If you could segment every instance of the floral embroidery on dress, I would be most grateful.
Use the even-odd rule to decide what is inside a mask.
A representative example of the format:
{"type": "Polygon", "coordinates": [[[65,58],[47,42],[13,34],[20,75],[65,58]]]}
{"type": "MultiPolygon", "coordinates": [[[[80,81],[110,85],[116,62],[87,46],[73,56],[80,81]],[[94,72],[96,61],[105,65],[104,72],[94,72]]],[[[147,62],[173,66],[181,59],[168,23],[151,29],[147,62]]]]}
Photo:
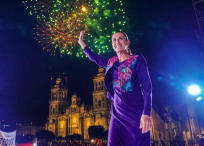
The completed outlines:
{"type": "Polygon", "coordinates": [[[118,79],[120,82],[120,84],[121,92],[125,92],[132,91],[132,87],[131,80],[132,71],[134,68],[135,67],[138,55],[137,55],[133,56],[133,57],[129,59],[124,63],[120,66],[119,65],[118,72],[118,79]]]}
{"type": "MultiPolygon", "coordinates": [[[[115,80],[111,83],[113,83],[113,87],[119,87],[122,93],[123,92],[127,92],[132,91],[132,87],[131,78],[132,72],[136,64],[137,59],[138,55],[134,55],[136,56],[133,56],[125,62],[118,67],[118,80],[115,80]]],[[[107,74],[107,72],[113,65],[113,64],[119,60],[118,57],[115,56],[110,59],[109,60],[107,65],[106,72],[107,74]]]]}
{"type": "Polygon", "coordinates": [[[109,68],[113,66],[113,64],[119,60],[118,57],[115,56],[110,59],[109,60],[107,65],[106,72],[110,69],[109,68]]]}

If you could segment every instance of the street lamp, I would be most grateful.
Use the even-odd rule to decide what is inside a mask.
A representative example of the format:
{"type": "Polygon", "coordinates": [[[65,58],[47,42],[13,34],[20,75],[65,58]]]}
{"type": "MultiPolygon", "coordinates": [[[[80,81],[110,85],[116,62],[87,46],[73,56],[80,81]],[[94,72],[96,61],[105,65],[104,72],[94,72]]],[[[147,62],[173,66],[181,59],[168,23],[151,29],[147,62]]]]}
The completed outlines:
{"type": "Polygon", "coordinates": [[[91,143],[94,143],[94,139],[91,139],[91,143]]]}
{"type": "MultiPolygon", "coordinates": [[[[196,100],[197,101],[202,101],[203,99],[203,92],[200,86],[193,84],[195,85],[190,85],[188,88],[188,93],[193,96],[196,100]]],[[[193,115],[191,114],[189,115],[189,111],[188,113],[187,111],[188,117],[189,126],[192,127],[190,126],[192,122],[194,125],[198,125],[198,129],[196,131],[196,128],[192,129],[190,128],[191,137],[191,140],[195,140],[197,141],[196,135],[200,135],[201,131],[200,130],[200,125],[197,120],[196,118],[196,120],[192,120],[192,118],[192,117],[190,118],[189,116],[191,116],[193,115]],[[195,137],[192,137],[193,136],[195,137]]],[[[193,107],[192,103],[188,103],[188,106],[193,107]]]]}

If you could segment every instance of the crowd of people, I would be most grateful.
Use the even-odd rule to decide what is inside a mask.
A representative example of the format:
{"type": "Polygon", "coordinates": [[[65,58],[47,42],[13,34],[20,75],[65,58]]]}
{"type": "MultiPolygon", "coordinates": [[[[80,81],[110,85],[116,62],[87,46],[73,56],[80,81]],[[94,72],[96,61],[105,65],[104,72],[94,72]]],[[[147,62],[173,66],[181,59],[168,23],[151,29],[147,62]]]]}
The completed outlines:
{"type": "Polygon", "coordinates": [[[93,140],[93,139],[89,141],[75,140],[71,141],[67,140],[48,140],[42,139],[44,140],[38,140],[37,145],[38,146],[107,146],[107,141],[104,141],[96,139],[93,140]]]}

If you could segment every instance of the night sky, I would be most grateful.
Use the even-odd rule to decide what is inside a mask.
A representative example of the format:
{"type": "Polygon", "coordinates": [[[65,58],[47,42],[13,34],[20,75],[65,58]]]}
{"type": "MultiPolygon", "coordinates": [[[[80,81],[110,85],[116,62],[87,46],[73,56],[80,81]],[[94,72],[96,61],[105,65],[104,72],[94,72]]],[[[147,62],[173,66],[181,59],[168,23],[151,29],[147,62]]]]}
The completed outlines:
{"type": "MultiPolygon", "coordinates": [[[[56,78],[60,75],[63,79],[67,76],[68,97],[69,101],[74,91],[86,104],[92,105],[93,78],[98,73],[98,66],[94,63],[84,58],[78,58],[74,56],[60,56],[58,51],[55,56],[51,56],[48,52],[42,50],[42,46],[38,44],[33,38],[33,29],[37,23],[36,18],[28,13],[20,0],[1,0],[0,7],[0,119],[6,122],[21,123],[28,123],[32,122],[36,125],[44,125],[47,120],[50,96],[50,89],[55,83],[56,78]]],[[[196,35],[198,28],[196,18],[191,0],[139,0],[129,0],[124,2],[126,14],[128,22],[128,27],[126,31],[131,42],[131,48],[134,54],[143,54],[148,62],[149,70],[153,85],[153,106],[158,112],[161,108],[161,105],[174,104],[178,103],[183,100],[188,96],[187,91],[187,86],[194,83],[204,86],[204,55],[203,57],[204,48],[198,41],[196,35]]],[[[103,55],[109,57],[115,55],[114,52],[107,54],[103,55]]]]}

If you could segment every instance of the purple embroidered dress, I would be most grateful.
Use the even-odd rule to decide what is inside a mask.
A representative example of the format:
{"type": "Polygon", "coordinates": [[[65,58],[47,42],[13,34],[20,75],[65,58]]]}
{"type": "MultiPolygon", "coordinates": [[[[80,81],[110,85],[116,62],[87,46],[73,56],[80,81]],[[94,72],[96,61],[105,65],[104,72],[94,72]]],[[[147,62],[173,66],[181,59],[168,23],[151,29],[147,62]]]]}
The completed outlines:
{"type": "Polygon", "coordinates": [[[87,46],[84,50],[84,52],[89,58],[91,60],[95,62],[102,67],[106,68],[106,73],[104,79],[105,83],[108,93],[107,97],[112,100],[111,113],[111,118],[109,127],[108,140],[108,146],[150,146],[150,131],[144,134],[141,133],[142,129],[139,129],[140,121],[142,114],[151,115],[151,83],[148,72],[146,62],[142,56],[138,55],[133,56],[127,60],[123,61],[124,62],[119,62],[117,56],[109,59],[103,57],[99,55],[94,54],[87,46]]]}

